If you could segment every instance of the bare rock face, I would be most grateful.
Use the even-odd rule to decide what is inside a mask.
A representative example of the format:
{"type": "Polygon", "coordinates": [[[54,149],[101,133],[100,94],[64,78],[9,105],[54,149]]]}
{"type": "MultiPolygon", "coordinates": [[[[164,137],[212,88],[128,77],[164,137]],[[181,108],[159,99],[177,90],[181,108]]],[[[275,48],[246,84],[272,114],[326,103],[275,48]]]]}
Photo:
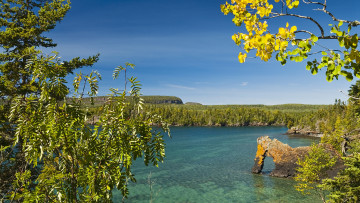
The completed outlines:
{"type": "MultiPolygon", "coordinates": [[[[261,173],[264,165],[264,161],[267,156],[272,157],[275,164],[275,168],[270,174],[271,176],[280,177],[291,177],[295,176],[296,170],[298,166],[296,163],[299,158],[301,159],[305,157],[308,153],[310,149],[310,146],[293,148],[288,145],[281,142],[276,139],[271,140],[268,136],[262,136],[257,139],[257,151],[254,165],[252,169],[252,173],[261,173]]],[[[337,156],[339,161],[334,168],[328,172],[328,176],[334,176],[341,167],[342,166],[340,155],[329,145],[325,145],[326,149],[334,156],[337,156]]]]}

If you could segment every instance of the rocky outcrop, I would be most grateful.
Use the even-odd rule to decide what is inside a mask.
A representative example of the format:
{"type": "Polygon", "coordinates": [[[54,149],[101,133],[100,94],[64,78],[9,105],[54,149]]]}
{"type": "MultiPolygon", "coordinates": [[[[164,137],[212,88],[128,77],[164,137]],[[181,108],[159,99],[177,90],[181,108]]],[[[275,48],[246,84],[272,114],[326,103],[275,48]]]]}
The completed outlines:
{"type": "MultiPolygon", "coordinates": [[[[296,170],[298,166],[296,163],[299,158],[301,159],[305,157],[308,153],[310,149],[310,146],[305,147],[301,147],[293,148],[288,145],[281,142],[276,139],[271,140],[268,136],[264,136],[257,139],[257,151],[254,165],[252,169],[252,173],[261,173],[264,165],[264,161],[266,157],[272,157],[275,164],[275,168],[270,174],[271,176],[280,177],[291,177],[295,176],[296,170]]],[[[329,145],[324,145],[327,151],[333,155],[338,157],[338,162],[335,167],[328,171],[327,173],[330,178],[336,175],[337,171],[341,169],[343,165],[339,154],[329,145]]]]}
{"type": "Polygon", "coordinates": [[[295,127],[291,127],[286,133],[286,134],[291,135],[302,135],[316,137],[321,137],[324,135],[320,132],[315,130],[315,131],[308,128],[301,128],[295,127]]]}

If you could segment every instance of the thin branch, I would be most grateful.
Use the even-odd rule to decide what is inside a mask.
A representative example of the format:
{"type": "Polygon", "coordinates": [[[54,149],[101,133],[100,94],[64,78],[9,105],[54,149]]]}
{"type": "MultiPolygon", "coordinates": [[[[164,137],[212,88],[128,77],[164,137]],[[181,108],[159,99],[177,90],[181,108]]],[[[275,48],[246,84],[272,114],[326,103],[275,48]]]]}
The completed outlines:
{"type": "MultiPolygon", "coordinates": [[[[280,13],[273,12],[274,15],[263,19],[269,19],[284,16],[291,16],[304,19],[307,19],[311,21],[316,24],[319,29],[321,33],[321,36],[317,38],[322,39],[338,39],[338,37],[336,36],[325,36],[324,34],[324,30],[320,23],[318,22],[314,19],[312,17],[295,14],[288,13],[284,13],[282,8],[280,13]]],[[[344,20],[336,18],[332,13],[327,10],[327,0],[324,0],[324,3],[312,1],[313,0],[304,0],[302,1],[306,4],[314,4],[319,5],[323,7],[322,9],[318,8],[313,10],[320,11],[321,11],[329,15],[332,19],[334,21],[347,23],[352,26],[355,27],[359,25],[360,25],[360,21],[355,20],[355,21],[344,20]]],[[[300,32],[305,32],[310,34],[310,32],[306,31],[297,31],[300,32]]]]}
{"type": "MultiPolygon", "coordinates": [[[[319,36],[318,39],[338,39],[338,36],[319,36]]],[[[293,33],[297,33],[302,32],[307,33],[311,35],[314,34],[310,32],[305,30],[299,30],[301,31],[296,31],[293,33]]],[[[294,40],[305,40],[307,39],[302,39],[297,38],[297,39],[294,40]]]]}
{"type": "Polygon", "coordinates": [[[351,98],[358,100],[360,100],[360,98],[354,97],[344,93],[342,90],[339,90],[339,92],[351,98]]]}
{"type": "MultiPolygon", "coordinates": [[[[323,8],[321,9],[315,9],[313,10],[320,11],[321,11],[329,15],[333,20],[334,21],[340,22],[344,22],[349,24],[354,27],[355,27],[359,25],[360,25],[360,22],[356,20],[354,21],[344,20],[336,18],[332,13],[327,10],[327,5],[326,0],[324,0],[324,4],[322,4],[323,8]]],[[[311,2],[310,0],[307,1],[311,2]]]]}
{"type": "Polygon", "coordinates": [[[317,11],[322,11],[330,16],[333,20],[334,21],[340,22],[344,22],[349,24],[354,27],[358,26],[359,24],[360,26],[360,22],[356,20],[354,21],[344,20],[336,18],[332,13],[326,10],[322,9],[314,9],[317,11]]]}
{"type": "Polygon", "coordinates": [[[289,16],[305,19],[307,19],[311,21],[316,24],[319,29],[321,33],[321,37],[324,37],[324,30],[320,24],[315,20],[312,17],[299,15],[297,14],[281,13],[271,13],[276,15],[269,17],[263,19],[267,19],[274,18],[284,16],[289,16]]]}
{"type": "Polygon", "coordinates": [[[86,86],[87,78],[85,78],[84,81],[83,87],[81,95],[80,99],[81,98],[82,99],[83,98],[86,86]]]}
{"type": "Polygon", "coordinates": [[[313,55],[318,54],[323,52],[321,51],[317,51],[319,52],[309,53],[306,55],[313,55]]]}
{"type": "MultiPolygon", "coordinates": [[[[313,55],[317,54],[322,53],[322,51],[318,51],[316,52],[306,54],[309,55],[313,55]]],[[[331,51],[343,53],[341,50],[333,50],[327,49],[327,51],[331,51]]]]}
{"type": "Polygon", "coordinates": [[[326,6],[326,0],[325,1],[324,3],[316,2],[310,1],[312,0],[304,0],[302,1],[306,4],[317,4],[322,6],[326,6]]]}
{"type": "Polygon", "coordinates": [[[339,50],[335,50],[329,49],[329,48],[322,45],[316,42],[315,43],[315,44],[327,50],[327,51],[331,51],[343,53],[343,51],[339,50]]]}
{"type": "Polygon", "coordinates": [[[338,39],[338,36],[330,35],[332,36],[321,36],[317,38],[319,39],[338,39]]]}
{"type": "Polygon", "coordinates": [[[283,13],[284,8],[286,4],[285,3],[283,0],[281,0],[282,4],[281,13],[283,13]]]}
{"type": "Polygon", "coordinates": [[[308,33],[310,35],[315,35],[311,32],[306,30],[299,30],[294,32],[295,33],[299,33],[303,32],[304,33],[308,33]]]}

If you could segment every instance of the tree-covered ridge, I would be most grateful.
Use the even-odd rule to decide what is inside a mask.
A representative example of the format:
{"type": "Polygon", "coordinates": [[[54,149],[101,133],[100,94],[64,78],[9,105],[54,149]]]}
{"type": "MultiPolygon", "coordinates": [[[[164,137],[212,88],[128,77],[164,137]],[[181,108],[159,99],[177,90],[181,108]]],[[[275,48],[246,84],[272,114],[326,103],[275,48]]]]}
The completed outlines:
{"type": "Polygon", "coordinates": [[[172,125],[189,126],[264,126],[271,125],[286,126],[289,124],[298,123],[300,119],[314,113],[319,109],[328,108],[328,105],[314,105],[292,104],[285,104],[283,105],[273,105],[269,106],[265,105],[146,105],[146,107],[149,111],[159,115],[172,125]]]}
{"type": "Polygon", "coordinates": [[[302,104],[283,104],[279,105],[264,105],[264,107],[263,108],[267,110],[277,110],[285,112],[306,112],[315,111],[323,109],[327,109],[327,108],[332,105],[320,105],[302,104]]]}
{"type": "Polygon", "coordinates": [[[198,105],[190,105],[186,107],[182,107],[184,108],[191,109],[203,110],[214,109],[227,109],[250,108],[254,108],[263,110],[267,110],[271,111],[276,110],[283,112],[303,112],[314,111],[326,108],[331,105],[320,105],[300,104],[286,104],[272,105],[254,104],[251,104],[247,105],[198,105]]]}
{"type": "MultiPolygon", "coordinates": [[[[160,116],[168,122],[169,124],[179,126],[263,126],[272,125],[292,127],[294,124],[299,125],[305,122],[310,125],[311,119],[307,122],[306,118],[316,118],[320,116],[313,116],[321,113],[320,112],[330,108],[332,105],[319,105],[297,104],[267,105],[258,104],[256,105],[213,105],[187,104],[183,105],[176,102],[182,102],[181,98],[169,96],[140,96],[144,101],[146,110],[160,116]]],[[[91,100],[87,98],[83,99],[89,111],[89,113],[95,117],[100,114],[107,97],[100,96],[93,98],[94,105],[91,105],[91,100]]]]}
{"type": "MultiPolygon", "coordinates": [[[[173,96],[164,96],[150,95],[148,96],[140,96],[141,100],[142,98],[143,103],[150,104],[183,104],[183,102],[179,97],[173,96]]],[[[91,98],[89,97],[83,98],[84,105],[91,107],[98,107],[102,105],[106,102],[109,97],[110,96],[98,96],[91,98]]],[[[126,99],[131,100],[131,97],[127,96],[126,95],[126,99]]]]}
{"type": "Polygon", "coordinates": [[[334,117],[336,118],[337,116],[342,114],[345,107],[345,105],[337,105],[335,104],[334,106],[330,106],[327,108],[321,109],[317,111],[313,112],[312,112],[303,117],[302,117],[294,122],[293,126],[295,126],[301,128],[309,128],[312,130],[317,130],[321,132],[325,131],[323,130],[319,130],[320,127],[321,129],[321,123],[333,123],[332,121],[334,117]]]}
{"type": "Polygon", "coordinates": [[[144,103],[157,104],[183,104],[183,102],[179,97],[173,96],[141,96],[142,100],[143,98],[144,103]]]}

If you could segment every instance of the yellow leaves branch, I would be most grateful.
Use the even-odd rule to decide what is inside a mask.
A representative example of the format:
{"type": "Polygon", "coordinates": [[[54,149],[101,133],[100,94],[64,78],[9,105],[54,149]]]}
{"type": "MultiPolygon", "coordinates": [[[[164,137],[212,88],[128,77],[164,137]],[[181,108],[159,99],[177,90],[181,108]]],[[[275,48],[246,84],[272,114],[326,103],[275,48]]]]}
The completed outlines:
{"type": "MultiPolygon", "coordinates": [[[[289,29],[288,23],[285,28],[279,28],[279,32],[275,34],[271,34],[268,30],[268,25],[266,21],[260,23],[260,19],[267,17],[272,13],[273,5],[269,4],[267,0],[231,0],[231,5],[227,2],[223,5],[221,5],[221,11],[226,15],[230,13],[234,15],[233,21],[238,27],[245,23],[246,33],[239,33],[232,36],[233,40],[239,47],[242,43],[244,51],[248,53],[252,50],[257,50],[256,56],[261,58],[262,61],[267,61],[271,58],[274,51],[285,51],[289,43],[289,41],[294,39],[297,28],[295,25],[289,29]]],[[[298,6],[298,0],[287,0],[286,2],[289,8],[298,6]]],[[[244,63],[248,54],[240,52],[238,58],[240,63],[244,63]]]]}
{"type": "MultiPolygon", "coordinates": [[[[233,41],[245,51],[239,53],[238,58],[240,63],[244,63],[249,54],[252,50],[256,51],[256,56],[265,61],[269,60],[274,52],[276,53],[276,59],[284,66],[288,60],[297,62],[301,62],[310,55],[319,53],[311,53],[312,49],[316,45],[324,49],[324,56],[319,60],[308,61],[306,69],[311,71],[312,74],[317,74],[320,69],[326,67],[326,75],[329,82],[341,75],[345,77],[349,81],[353,80],[353,76],[360,77],[360,52],[357,48],[359,43],[359,38],[357,34],[350,35],[351,27],[360,25],[359,21],[349,21],[336,19],[326,9],[326,3],[321,3],[309,1],[302,1],[306,4],[318,4],[324,8],[316,10],[323,11],[333,17],[333,21],[339,21],[338,25],[332,25],[331,31],[332,35],[325,36],[323,26],[310,16],[305,16],[288,12],[273,12],[274,6],[266,0],[231,0],[231,3],[226,2],[221,8],[222,12],[226,15],[230,13],[234,15],[233,22],[238,26],[243,26],[246,30],[241,33],[234,34],[232,37],[233,41]],[[318,28],[320,32],[320,36],[315,36],[313,31],[302,30],[298,30],[296,26],[291,26],[287,23],[285,27],[279,27],[277,32],[269,32],[266,20],[285,16],[299,18],[315,24],[318,28]],[[339,42],[339,46],[345,48],[345,50],[331,50],[317,43],[318,39],[337,39],[339,42]],[[294,38],[297,33],[305,33],[309,35],[309,38],[299,39],[294,38]],[[340,28],[343,23],[347,23],[348,27],[347,31],[340,28]],[[340,52],[340,54],[332,53],[335,51],[340,52]]],[[[282,3],[282,6],[290,9],[298,7],[300,0],[273,0],[277,3],[282,3]]]]}
{"type": "MultiPolygon", "coordinates": [[[[249,32],[248,34],[242,33],[234,34],[232,37],[233,40],[238,46],[242,44],[244,50],[248,53],[253,49],[257,50],[256,56],[261,58],[262,61],[267,61],[271,58],[274,51],[280,51],[284,52],[289,45],[289,41],[294,40],[297,27],[293,25],[289,30],[289,24],[284,28],[279,28],[279,32],[275,35],[268,32],[267,27],[268,26],[266,22],[262,23],[260,22],[256,24],[247,23],[249,32]]],[[[246,56],[247,58],[247,54],[240,53],[238,57],[240,63],[246,62],[245,61],[246,56]]]]}

